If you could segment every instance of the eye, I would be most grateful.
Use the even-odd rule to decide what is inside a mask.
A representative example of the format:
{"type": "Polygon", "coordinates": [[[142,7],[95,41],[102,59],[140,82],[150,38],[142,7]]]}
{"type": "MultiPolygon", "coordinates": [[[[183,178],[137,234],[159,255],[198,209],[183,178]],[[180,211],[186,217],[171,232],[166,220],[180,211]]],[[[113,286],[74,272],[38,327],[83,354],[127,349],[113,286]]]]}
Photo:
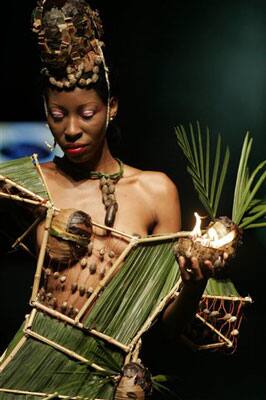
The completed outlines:
{"type": "Polygon", "coordinates": [[[50,114],[53,119],[55,122],[60,121],[64,118],[64,113],[60,111],[52,111],[54,110],[50,111],[50,114]]]}
{"type": "Polygon", "coordinates": [[[94,114],[94,111],[90,110],[84,110],[81,115],[83,119],[88,120],[92,118],[94,114]]]}

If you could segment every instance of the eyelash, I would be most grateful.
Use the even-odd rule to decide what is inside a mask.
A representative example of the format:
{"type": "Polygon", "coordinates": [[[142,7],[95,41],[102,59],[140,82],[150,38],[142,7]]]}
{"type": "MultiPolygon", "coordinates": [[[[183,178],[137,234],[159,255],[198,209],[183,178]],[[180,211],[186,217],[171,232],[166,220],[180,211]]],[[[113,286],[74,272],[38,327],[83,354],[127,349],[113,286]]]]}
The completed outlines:
{"type": "MultiPolygon", "coordinates": [[[[66,115],[62,114],[56,114],[51,113],[51,115],[54,121],[57,122],[61,121],[64,117],[66,115]]],[[[94,115],[94,113],[90,113],[92,114],[82,114],[81,117],[85,120],[90,120],[94,115]]]]}

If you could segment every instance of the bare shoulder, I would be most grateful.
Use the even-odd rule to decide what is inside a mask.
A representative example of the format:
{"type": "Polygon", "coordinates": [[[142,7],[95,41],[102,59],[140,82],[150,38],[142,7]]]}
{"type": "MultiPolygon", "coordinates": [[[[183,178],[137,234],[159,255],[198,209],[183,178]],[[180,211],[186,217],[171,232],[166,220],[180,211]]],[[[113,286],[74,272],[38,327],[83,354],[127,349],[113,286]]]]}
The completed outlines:
{"type": "Polygon", "coordinates": [[[128,166],[126,166],[125,171],[126,172],[125,177],[133,178],[136,183],[137,188],[142,191],[146,192],[152,196],[177,196],[177,188],[175,184],[168,176],[168,175],[162,172],[154,171],[146,171],[138,169],[128,166]]]}

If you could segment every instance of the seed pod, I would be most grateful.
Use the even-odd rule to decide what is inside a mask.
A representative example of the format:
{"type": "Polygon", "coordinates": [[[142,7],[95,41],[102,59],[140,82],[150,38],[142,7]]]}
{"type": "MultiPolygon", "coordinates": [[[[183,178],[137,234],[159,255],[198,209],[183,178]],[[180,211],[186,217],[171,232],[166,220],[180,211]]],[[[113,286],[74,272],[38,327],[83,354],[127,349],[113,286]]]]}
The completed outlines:
{"type": "Polygon", "coordinates": [[[212,317],[216,317],[220,315],[219,311],[213,310],[215,311],[210,312],[209,316],[212,317]]]}
{"type": "Polygon", "coordinates": [[[105,221],[105,225],[109,227],[112,227],[114,223],[115,217],[118,209],[118,205],[117,202],[115,202],[109,206],[106,211],[105,221]]]}
{"type": "Polygon", "coordinates": [[[143,400],[147,398],[151,395],[152,391],[152,384],[151,375],[149,371],[141,365],[133,362],[129,362],[131,363],[125,365],[123,369],[123,374],[120,380],[116,390],[114,398],[115,400],[128,399],[143,400]]]}
{"type": "Polygon", "coordinates": [[[84,296],[85,292],[85,287],[84,286],[80,286],[79,289],[80,296],[84,296]]]}
{"type": "Polygon", "coordinates": [[[60,308],[63,313],[65,313],[67,309],[67,302],[65,302],[67,301],[63,302],[60,308]]]}
{"type": "Polygon", "coordinates": [[[110,258],[114,258],[115,256],[115,255],[114,251],[111,250],[108,255],[109,255],[110,258]]]}
{"type": "Polygon", "coordinates": [[[88,299],[92,294],[93,292],[93,289],[94,288],[90,287],[86,290],[86,295],[88,299]]]}
{"type": "Polygon", "coordinates": [[[50,276],[51,274],[51,270],[52,269],[49,268],[45,269],[45,274],[46,276],[50,276]]]}
{"type": "Polygon", "coordinates": [[[57,271],[55,271],[53,275],[54,279],[58,279],[59,277],[59,272],[57,271]]]}
{"type": "Polygon", "coordinates": [[[62,284],[65,283],[66,279],[66,275],[65,277],[64,275],[60,277],[60,281],[62,284]]]}
{"type": "Polygon", "coordinates": [[[80,261],[81,268],[83,269],[87,266],[87,262],[88,262],[87,258],[83,257],[85,258],[81,258],[83,259],[80,261]]]}
{"type": "Polygon", "coordinates": [[[110,184],[108,190],[109,188],[108,192],[109,194],[113,194],[115,191],[115,186],[112,182],[112,184],[110,184]]]}
{"type": "Polygon", "coordinates": [[[99,270],[99,273],[100,279],[103,279],[105,275],[105,270],[106,272],[105,268],[106,267],[102,265],[99,270]]]}
{"type": "Polygon", "coordinates": [[[236,329],[235,329],[231,331],[231,335],[234,336],[235,336],[239,335],[239,331],[236,329]]]}
{"type": "Polygon", "coordinates": [[[88,248],[87,252],[88,256],[91,256],[92,254],[93,248],[93,244],[91,241],[88,246],[88,248]]]}
{"type": "Polygon", "coordinates": [[[78,284],[76,283],[72,283],[71,287],[71,291],[73,295],[77,290],[78,286],[78,284]]]}
{"type": "Polygon", "coordinates": [[[90,263],[89,270],[91,274],[94,274],[96,272],[97,268],[97,267],[96,263],[92,263],[91,265],[90,263]]]}

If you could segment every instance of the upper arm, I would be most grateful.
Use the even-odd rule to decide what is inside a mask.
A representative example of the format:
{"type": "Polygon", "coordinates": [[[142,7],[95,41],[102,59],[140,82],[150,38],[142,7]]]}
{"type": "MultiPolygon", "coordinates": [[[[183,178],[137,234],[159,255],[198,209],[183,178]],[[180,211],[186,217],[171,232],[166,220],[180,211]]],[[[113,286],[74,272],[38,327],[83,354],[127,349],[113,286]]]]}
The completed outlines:
{"type": "Polygon", "coordinates": [[[153,186],[151,191],[152,197],[151,201],[153,205],[154,223],[153,227],[152,234],[160,234],[173,233],[179,231],[181,228],[181,215],[180,202],[177,187],[168,176],[162,173],[155,173],[154,180],[150,180],[153,186]]]}

